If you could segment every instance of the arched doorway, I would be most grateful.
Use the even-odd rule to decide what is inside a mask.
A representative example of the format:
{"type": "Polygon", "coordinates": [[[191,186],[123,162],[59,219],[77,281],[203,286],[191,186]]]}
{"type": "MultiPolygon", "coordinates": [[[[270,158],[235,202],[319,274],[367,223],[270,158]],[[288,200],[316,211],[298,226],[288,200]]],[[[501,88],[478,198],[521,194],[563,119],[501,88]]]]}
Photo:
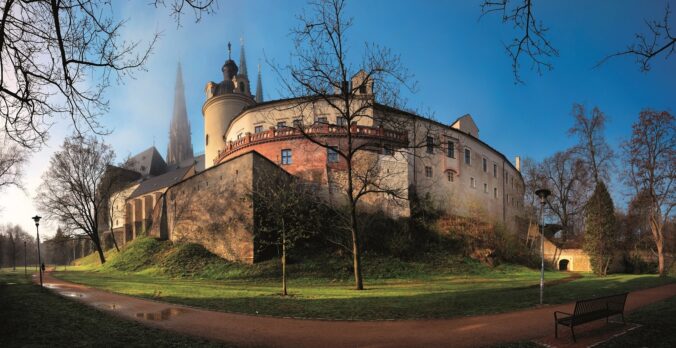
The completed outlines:
{"type": "Polygon", "coordinates": [[[562,271],[568,271],[569,260],[565,259],[563,259],[559,261],[559,270],[562,271]]]}

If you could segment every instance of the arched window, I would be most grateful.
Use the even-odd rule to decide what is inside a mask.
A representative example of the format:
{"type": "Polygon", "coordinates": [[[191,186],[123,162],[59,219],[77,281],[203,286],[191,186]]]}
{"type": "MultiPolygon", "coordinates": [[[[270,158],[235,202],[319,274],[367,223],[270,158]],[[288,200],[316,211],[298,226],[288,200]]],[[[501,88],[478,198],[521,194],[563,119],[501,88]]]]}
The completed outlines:
{"type": "Polygon", "coordinates": [[[240,91],[243,92],[245,91],[245,83],[241,82],[240,85],[240,91]]]}

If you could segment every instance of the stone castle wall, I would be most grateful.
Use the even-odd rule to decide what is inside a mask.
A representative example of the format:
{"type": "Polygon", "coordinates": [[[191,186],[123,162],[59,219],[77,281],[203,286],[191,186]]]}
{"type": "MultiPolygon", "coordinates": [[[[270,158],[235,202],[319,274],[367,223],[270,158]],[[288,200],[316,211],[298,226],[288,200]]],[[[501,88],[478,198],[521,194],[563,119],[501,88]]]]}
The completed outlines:
{"type": "Polygon", "coordinates": [[[257,256],[256,227],[254,221],[254,192],[260,176],[286,175],[286,173],[256,152],[250,152],[213,167],[178,183],[170,187],[158,202],[150,235],[154,237],[180,242],[199,243],[211,252],[228,260],[249,263],[256,261],[257,256]]]}

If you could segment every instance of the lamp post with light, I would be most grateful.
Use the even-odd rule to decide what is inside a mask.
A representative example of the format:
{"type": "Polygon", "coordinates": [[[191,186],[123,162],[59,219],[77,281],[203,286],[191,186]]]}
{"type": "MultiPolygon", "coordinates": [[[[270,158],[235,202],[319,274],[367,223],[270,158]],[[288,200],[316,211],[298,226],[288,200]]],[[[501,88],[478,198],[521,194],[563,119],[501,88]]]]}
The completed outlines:
{"type": "Polygon", "coordinates": [[[547,189],[539,189],[534,193],[540,198],[541,206],[541,210],[540,214],[542,227],[541,228],[541,266],[540,289],[540,305],[544,304],[543,303],[544,283],[544,230],[545,226],[544,221],[544,206],[547,201],[547,197],[551,194],[551,191],[547,189]]]}
{"type": "Polygon", "coordinates": [[[40,278],[40,283],[41,287],[43,287],[43,283],[42,266],[40,248],[39,226],[39,222],[41,218],[41,217],[37,215],[32,218],[35,222],[37,239],[38,260],[38,267],[40,278]]]}

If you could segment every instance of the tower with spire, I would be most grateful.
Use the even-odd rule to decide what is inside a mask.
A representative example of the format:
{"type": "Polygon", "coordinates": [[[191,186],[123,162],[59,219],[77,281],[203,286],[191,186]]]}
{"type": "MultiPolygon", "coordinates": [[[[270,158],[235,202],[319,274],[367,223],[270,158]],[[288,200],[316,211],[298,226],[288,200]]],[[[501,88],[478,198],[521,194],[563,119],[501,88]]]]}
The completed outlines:
{"type": "Polygon", "coordinates": [[[258,64],[258,69],[257,84],[256,89],[255,100],[257,103],[261,103],[264,101],[263,96],[262,78],[261,75],[261,66],[262,65],[258,64]]]}
{"type": "Polygon", "coordinates": [[[169,142],[167,152],[167,165],[177,167],[192,164],[194,157],[191,139],[191,134],[190,125],[188,120],[181,64],[179,62],[177,70],[175,90],[173,112],[172,118],[170,123],[169,138],[169,142]]]}

